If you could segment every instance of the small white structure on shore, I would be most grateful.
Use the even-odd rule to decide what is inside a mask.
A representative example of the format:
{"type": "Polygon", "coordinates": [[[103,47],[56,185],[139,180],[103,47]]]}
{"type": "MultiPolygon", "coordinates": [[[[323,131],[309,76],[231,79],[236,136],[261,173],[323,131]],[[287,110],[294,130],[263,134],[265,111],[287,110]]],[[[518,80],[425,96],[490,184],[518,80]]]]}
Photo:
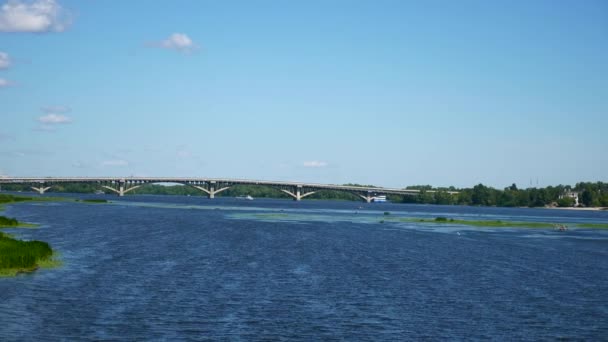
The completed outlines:
{"type": "Polygon", "coordinates": [[[571,198],[574,199],[575,203],[574,206],[577,207],[579,206],[579,193],[574,191],[569,190],[565,190],[563,194],[559,195],[559,199],[567,198],[571,198]]]}

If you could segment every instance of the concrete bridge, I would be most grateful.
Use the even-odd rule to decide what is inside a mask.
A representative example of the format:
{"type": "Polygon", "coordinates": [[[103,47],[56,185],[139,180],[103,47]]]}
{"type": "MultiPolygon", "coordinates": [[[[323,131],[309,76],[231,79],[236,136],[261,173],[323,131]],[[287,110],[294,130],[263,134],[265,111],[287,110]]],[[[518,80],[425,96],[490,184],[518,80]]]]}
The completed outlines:
{"type": "MultiPolygon", "coordinates": [[[[378,195],[417,195],[420,191],[414,190],[391,188],[354,186],[325,184],[273,181],[215,178],[187,178],[165,177],[1,177],[0,184],[26,184],[42,195],[55,184],[68,183],[95,184],[104,189],[109,190],[121,196],[146,184],[163,183],[175,183],[193,187],[203,192],[211,199],[217,194],[235,185],[257,185],[275,188],[291,196],[294,200],[298,201],[319,191],[326,190],[342,191],[354,194],[369,203],[378,195]]],[[[453,194],[458,192],[448,192],[453,194]]]]}

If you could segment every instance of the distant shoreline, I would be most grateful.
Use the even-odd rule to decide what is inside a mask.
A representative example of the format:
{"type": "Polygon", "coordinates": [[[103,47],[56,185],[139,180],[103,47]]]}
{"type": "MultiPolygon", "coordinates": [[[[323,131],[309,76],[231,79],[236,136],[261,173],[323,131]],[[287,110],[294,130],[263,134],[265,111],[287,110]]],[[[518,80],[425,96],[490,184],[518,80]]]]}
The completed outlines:
{"type": "Polygon", "coordinates": [[[546,209],[550,209],[569,210],[588,211],[608,211],[608,207],[543,207],[546,209]]]}

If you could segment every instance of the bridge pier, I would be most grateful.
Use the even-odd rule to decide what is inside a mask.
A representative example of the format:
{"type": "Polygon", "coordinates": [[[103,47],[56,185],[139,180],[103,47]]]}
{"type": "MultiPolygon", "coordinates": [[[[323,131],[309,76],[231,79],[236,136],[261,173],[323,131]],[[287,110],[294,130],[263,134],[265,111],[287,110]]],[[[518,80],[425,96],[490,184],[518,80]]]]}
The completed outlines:
{"type": "Polygon", "coordinates": [[[222,187],[216,190],[216,181],[212,181],[208,183],[208,187],[206,188],[203,186],[189,184],[193,187],[206,193],[207,194],[209,199],[211,199],[215,198],[215,194],[217,194],[230,188],[230,186],[228,186],[222,187]]]}
{"type": "Polygon", "coordinates": [[[374,197],[375,196],[367,195],[368,196],[360,195],[361,194],[357,195],[360,197],[368,203],[371,203],[374,197]]]}
{"type": "Polygon", "coordinates": [[[282,189],[279,190],[281,191],[291,196],[292,196],[295,201],[299,201],[303,198],[313,194],[317,192],[315,191],[311,191],[306,193],[302,193],[302,185],[298,185],[294,188],[293,192],[288,190],[282,189]]]}
{"type": "Polygon", "coordinates": [[[102,187],[118,194],[119,198],[123,196],[128,192],[138,188],[142,186],[144,184],[140,185],[136,185],[129,187],[127,187],[126,183],[124,180],[120,180],[118,184],[119,184],[117,189],[110,186],[102,185],[102,187]]]}
{"type": "Polygon", "coordinates": [[[51,186],[45,187],[44,188],[44,184],[41,184],[40,187],[36,187],[32,186],[31,188],[36,191],[41,195],[42,195],[48,190],[52,187],[51,186]]]}

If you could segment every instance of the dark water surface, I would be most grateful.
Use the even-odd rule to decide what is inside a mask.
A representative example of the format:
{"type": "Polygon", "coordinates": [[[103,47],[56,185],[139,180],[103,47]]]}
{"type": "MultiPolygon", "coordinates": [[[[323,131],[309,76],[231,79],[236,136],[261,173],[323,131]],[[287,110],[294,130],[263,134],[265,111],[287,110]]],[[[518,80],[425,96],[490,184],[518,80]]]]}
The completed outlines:
{"type": "Polygon", "coordinates": [[[579,222],[608,222],[608,212],[586,212],[553,210],[481,208],[312,201],[206,199],[190,197],[130,196],[108,205],[68,203],[29,203],[10,206],[3,215],[41,224],[40,229],[9,230],[21,238],[45,240],[61,253],[63,267],[0,280],[0,340],[194,340],[217,339],[242,340],[345,340],[479,339],[512,340],[576,339],[599,340],[608,338],[608,230],[572,230],[562,233],[548,229],[477,229],[464,226],[390,222],[380,223],[388,210],[391,217],[424,217],[447,216],[457,218],[572,223],[579,222]]]}

